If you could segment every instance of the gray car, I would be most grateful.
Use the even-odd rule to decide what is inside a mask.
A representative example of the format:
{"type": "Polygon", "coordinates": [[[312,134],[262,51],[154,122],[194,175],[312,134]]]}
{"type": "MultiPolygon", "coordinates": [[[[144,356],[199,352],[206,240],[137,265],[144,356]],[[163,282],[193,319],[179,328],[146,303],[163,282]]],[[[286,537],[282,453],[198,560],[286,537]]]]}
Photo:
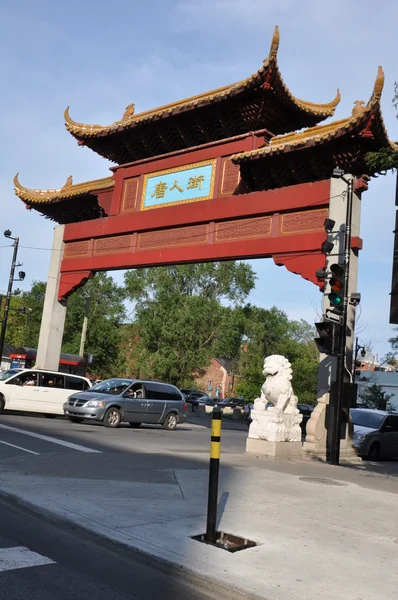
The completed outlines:
{"type": "Polygon", "coordinates": [[[160,424],[167,430],[174,430],[178,423],[186,421],[186,404],[182,394],[176,387],[162,382],[120,378],[114,378],[99,382],[87,391],[73,394],[63,406],[65,416],[72,422],[79,423],[85,419],[90,420],[102,421],[105,426],[114,428],[119,426],[122,421],[128,422],[132,427],[136,428],[143,424],[160,424]]]}
{"type": "Polygon", "coordinates": [[[391,413],[384,411],[373,409],[358,409],[350,409],[354,433],[353,434],[353,443],[358,455],[371,460],[378,460],[381,458],[398,458],[398,413],[391,413]]]}

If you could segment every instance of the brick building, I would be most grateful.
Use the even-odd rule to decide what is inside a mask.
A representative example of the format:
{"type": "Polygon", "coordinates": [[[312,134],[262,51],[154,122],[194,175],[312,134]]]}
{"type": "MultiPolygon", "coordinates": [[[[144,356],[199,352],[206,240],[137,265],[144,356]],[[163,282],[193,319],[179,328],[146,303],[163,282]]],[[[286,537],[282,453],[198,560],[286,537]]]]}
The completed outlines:
{"type": "Polygon", "coordinates": [[[236,384],[240,381],[240,377],[233,370],[231,361],[224,358],[213,358],[207,369],[202,372],[200,376],[195,378],[196,385],[204,392],[211,396],[217,396],[221,398],[227,397],[232,394],[236,384]]]}

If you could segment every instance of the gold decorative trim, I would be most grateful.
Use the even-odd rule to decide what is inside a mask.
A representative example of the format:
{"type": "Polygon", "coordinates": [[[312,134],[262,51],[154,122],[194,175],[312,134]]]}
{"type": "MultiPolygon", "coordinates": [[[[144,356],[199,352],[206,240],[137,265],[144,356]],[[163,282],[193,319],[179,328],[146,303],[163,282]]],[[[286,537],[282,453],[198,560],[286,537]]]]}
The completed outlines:
{"type": "Polygon", "coordinates": [[[295,215],[305,216],[314,215],[314,213],[323,213],[326,218],[328,211],[324,208],[322,209],[292,212],[281,215],[281,223],[280,230],[281,234],[286,235],[294,235],[298,234],[315,232],[320,231],[324,230],[323,224],[319,228],[311,229],[301,229],[298,231],[284,231],[283,225],[285,219],[295,215]]]}
{"type": "MultiPolygon", "coordinates": [[[[137,243],[137,249],[143,252],[161,248],[165,249],[169,248],[185,246],[190,246],[198,244],[204,244],[208,243],[209,235],[209,227],[208,223],[203,225],[190,225],[192,226],[174,228],[168,230],[169,233],[174,232],[178,234],[185,232],[189,233],[193,230],[202,227],[204,228],[203,233],[203,239],[198,240],[196,239],[192,239],[192,234],[185,240],[180,242],[164,243],[155,243],[151,246],[147,245],[145,246],[141,244],[145,236],[155,232],[144,232],[138,234],[137,243]]],[[[158,230],[161,232],[165,230],[158,230]]]]}
{"type": "Polygon", "coordinates": [[[162,208],[170,206],[175,206],[183,204],[208,200],[213,198],[214,194],[214,189],[216,169],[216,159],[212,159],[210,160],[188,164],[180,167],[172,168],[147,174],[144,176],[141,199],[140,206],[140,210],[149,210],[162,208]],[[177,173],[199,167],[208,166],[208,164],[212,166],[209,195],[206,196],[165,203],[153,206],[144,206],[146,192],[147,188],[148,180],[155,177],[177,173]]]}
{"type": "Polygon", "coordinates": [[[29,203],[47,203],[54,202],[87,194],[94,191],[101,190],[113,187],[115,182],[111,177],[89,181],[77,184],[73,184],[71,175],[67,180],[66,184],[62,188],[41,190],[39,189],[30,189],[25,187],[20,184],[17,173],[13,180],[15,188],[15,194],[22,200],[29,203]]]}
{"type": "Polygon", "coordinates": [[[236,83],[221,87],[192,97],[168,104],[136,114],[133,103],[127,107],[122,119],[111,124],[103,126],[96,124],[85,124],[74,121],[69,114],[69,107],[65,109],[64,116],[66,129],[73,135],[79,138],[87,138],[122,131],[150,121],[166,117],[171,114],[177,109],[193,109],[208,101],[215,102],[237,94],[252,86],[262,84],[272,68],[273,76],[278,80],[281,91],[296,107],[315,116],[326,118],[333,115],[336,107],[340,100],[340,91],[331,103],[319,104],[305,101],[297,98],[289,91],[282,78],[277,65],[277,54],[279,46],[279,30],[276,25],[273,35],[268,57],[263,62],[263,66],[255,73],[249,77],[236,83]]]}
{"type": "Polygon", "coordinates": [[[270,235],[272,231],[272,216],[264,216],[262,217],[258,217],[242,219],[235,219],[237,220],[216,223],[215,233],[214,237],[215,241],[221,243],[227,241],[241,241],[246,239],[259,238],[270,235]],[[252,222],[253,224],[259,221],[268,220],[269,224],[269,229],[266,233],[262,232],[257,234],[250,235],[246,235],[241,237],[228,237],[221,239],[218,238],[218,234],[220,230],[220,226],[225,225],[231,225],[231,229],[236,227],[239,223],[246,224],[252,222]]]}
{"type": "Polygon", "coordinates": [[[372,97],[372,100],[380,100],[382,93],[384,85],[385,78],[382,66],[379,66],[376,78],[374,85],[372,97]]]}
{"type": "Polygon", "coordinates": [[[131,177],[133,178],[128,178],[123,181],[123,190],[122,201],[121,212],[124,213],[134,212],[137,208],[138,197],[139,189],[140,178],[138,177],[131,177]],[[132,208],[125,208],[125,204],[128,187],[129,183],[130,183],[135,181],[136,185],[136,189],[134,207],[132,208]]]}
{"type": "MultiPolygon", "coordinates": [[[[271,155],[275,153],[283,152],[286,148],[298,148],[306,144],[311,141],[315,144],[321,144],[326,140],[330,140],[340,134],[345,130],[347,131],[351,128],[360,123],[376,111],[380,111],[380,97],[384,80],[384,75],[380,66],[372,95],[365,107],[360,100],[355,102],[353,111],[350,117],[332,122],[324,125],[318,125],[299,132],[295,132],[273,137],[270,141],[268,145],[259,149],[237,154],[231,156],[231,160],[237,164],[253,158],[258,158],[271,155]]],[[[380,116],[380,124],[388,144],[394,150],[394,143],[389,140],[382,117],[380,116]]]]}
{"type": "Polygon", "coordinates": [[[88,257],[90,250],[90,242],[85,240],[86,241],[72,242],[66,242],[64,252],[64,258],[71,259],[82,257],[88,257]],[[77,246],[77,251],[74,251],[73,246],[77,246]]]}
{"type": "MultiPolygon", "coordinates": [[[[221,196],[227,196],[232,195],[228,192],[223,192],[224,187],[225,171],[227,164],[231,164],[235,166],[236,166],[233,162],[230,157],[229,157],[224,160],[223,164],[222,173],[221,184],[219,187],[219,191],[221,196]]],[[[239,169],[238,173],[238,177],[237,181],[236,188],[239,186],[241,179],[241,173],[239,169]]]]}

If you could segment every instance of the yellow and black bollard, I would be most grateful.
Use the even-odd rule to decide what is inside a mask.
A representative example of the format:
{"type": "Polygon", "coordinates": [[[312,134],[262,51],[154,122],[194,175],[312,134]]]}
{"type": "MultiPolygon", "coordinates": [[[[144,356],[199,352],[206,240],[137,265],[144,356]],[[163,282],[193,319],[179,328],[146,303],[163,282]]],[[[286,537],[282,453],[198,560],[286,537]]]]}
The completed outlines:
{"type": "Polygon", "coordinates": [[[205,539],[205,541],[215,544],[216,540],[216,528],[217,514],[218,492],[219,466],[220,459],[221,425],[221,409],[217,406],[213,408],[212,419],[211,437],[210,454],[209,479],[208,501],[207,524],[205,539]]]}

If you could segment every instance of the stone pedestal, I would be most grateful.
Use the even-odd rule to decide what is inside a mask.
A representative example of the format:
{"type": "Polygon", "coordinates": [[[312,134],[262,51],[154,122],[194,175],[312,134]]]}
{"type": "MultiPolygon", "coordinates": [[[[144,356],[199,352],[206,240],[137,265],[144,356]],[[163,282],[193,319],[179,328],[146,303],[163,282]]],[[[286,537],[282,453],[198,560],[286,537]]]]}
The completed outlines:
{"type": "Polygon", "coordinates": [[[281,459],[300,459],[302,456],[302,446],[301,442],[275,442],[259,439],[248,438],[246,445],[246,452],[259,456],[268,458],[272,460],[281,459]]]}
{"type": "Polygon", "coordinates": [[[296,408],[296,412],[288,413],[279,411],[274,408],[269,408],[265,410],[252,409],[251,416],[252,421],[250,425],[248,437],[251,439],[264,440],[271,442],[301,442],[302,434],[300,424],[303,417],[296,408]]]}

